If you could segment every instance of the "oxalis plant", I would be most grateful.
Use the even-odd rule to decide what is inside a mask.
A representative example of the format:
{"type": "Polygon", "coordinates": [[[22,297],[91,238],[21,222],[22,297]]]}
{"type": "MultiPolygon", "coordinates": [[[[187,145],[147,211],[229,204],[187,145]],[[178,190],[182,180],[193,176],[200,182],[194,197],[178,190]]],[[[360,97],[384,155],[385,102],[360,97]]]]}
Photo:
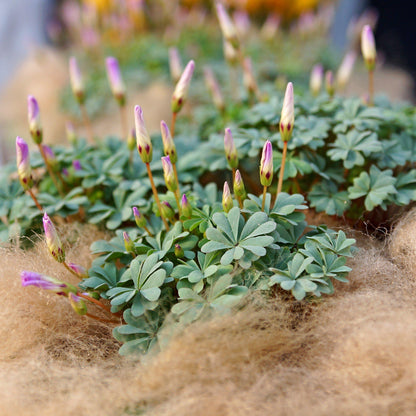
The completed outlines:
{"type": "MultiPolygon", "coordinates": [[[[134,110],[138,153],[146,170],[153,196],[153,209],[141,212],[135,205],[131,206],[135,224],[116,228],[114,237],[109,241],[100,240],[92,244],[91,249],[96,257],[88,271],[81,266],[67,262],[64,248],[49,216],[44,213],[43,224],[47,245],[52,256],[68,270],[79,278],[79,283],[74,285],[31,271],[22,272],[22,284],[37,286],[67,298],[76,313],[107,322],[121,324],[113,330],[114,337],[122,343],[120,354],[147,352],[150,348],[160,345],[162,329],[168,314],[174,322],[184,325],[210,316],[214,313],[225,313],[238,306],[248,291],[259,290],[267,294],[274,287],[291,293],[297,301],[333,293],[333,280],[345,281],[350,268],[345,265],[355,242],[342,231],[335,232],[323,226],[308,226],[303,211],[308,208],[301,194],[289,194],[281,191],[284,172],[282,166],[276,191],[270,189],[273,179],[273,149],[269,139],[264,143],[260,165],[260,182],[263,188],[259,195],[246,193],[243,177],[239,169],[239,156],[230,130],[226,129],[224,137],[225,158],[231,171],[232,194],[230,184],[226,181],[221,195],[213,182],[204,187],[197,182],[180,182],[176,166],[178,159],[174,137],[166,123],[161,124],[165,155],[161,158],[166,191],[163,195],[155,182],[150,164],[153,160],[153,144],[146,130],[142,108],[136,106],[134,110]],[[91,303],[102,309],[107,316],[93,314],[89,310],[91,303]]],[[[293,86],[288,84],[280,123],[281,139],[287,144],[293,131],[294,111],[293,86]]],[[[172,125],[186,98],[191,70],[187,70],[175,91],[172,101],[173,116],[172,125]]],[[[19,176],[23,186],[28,192],[32,174],[25,163],[27,156],[25,148],[19,141],[21,153],[18,159],[19,176]]]]}

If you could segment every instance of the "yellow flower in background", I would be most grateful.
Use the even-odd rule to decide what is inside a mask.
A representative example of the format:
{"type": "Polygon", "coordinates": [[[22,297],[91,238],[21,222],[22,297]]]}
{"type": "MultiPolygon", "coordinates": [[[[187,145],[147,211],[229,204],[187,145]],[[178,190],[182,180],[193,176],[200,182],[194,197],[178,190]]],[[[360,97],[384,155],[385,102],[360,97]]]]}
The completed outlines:
{"type": "Polygon", "coordinates": [[[113,2],[113,0],[83,0],[83,3],[87,5],[94,6],[98,12],[99,11],[100,13],[104,13],[110,10],[112,6],[113,2]]]}

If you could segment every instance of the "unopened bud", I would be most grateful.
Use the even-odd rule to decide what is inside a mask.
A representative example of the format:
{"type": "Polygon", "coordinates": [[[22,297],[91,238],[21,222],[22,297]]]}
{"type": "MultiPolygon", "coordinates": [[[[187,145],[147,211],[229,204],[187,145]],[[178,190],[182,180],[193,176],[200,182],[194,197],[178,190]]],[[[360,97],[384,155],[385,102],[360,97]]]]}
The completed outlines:
{"type": "Polygon", "coordinates": [[[43,224],[46,241],[49,250],[51,254],[55,259],[57,261],[61,263],[65,261],[65,253],[57,232],[53,224],[48,215],[44,212],[43,220],[43,224]]]}
{"type": "Polygon", "coordinates": [[[86,314],[87,312],[87,308],[86,304],[83,299],[75,294],[70,292],[69,294],[68,292],[68,298],[71,305],[71,306],[76,313],[82,316],[86,314]]]}
{"type": "Polygon", "coordinates": [[[230,128],[226,128],[225,130],[224,141],[224,147],[225,153],[227,160],[228,163],[231,168],[237,168],[238,166],[238,156],[237,152],[230,128]]]}
{"type": "Polygon", "coordinates": [[[192,214],[192,207],[187,198],[185,194],[183,194],[181,200],[181,212],[183,216],[187,218],[191,218],[192,214]]]}
{"type": "Polygon", "coordinates": [[[257,82],[256,81],[254,75],[252,66],[252,62],[250,58],[246,57],[243,62],[243,82],[244,86],[249,93],[250,94],[257,94],[258,90],[257,82]]]}
{"type": "Polygon", "coordinates": [[[331,97],[334,95],[335,89],[333,72],[329,70],[329,71],[326,72],[325,77],[325,82],[326,90],[329,96],[331,97]]]}
{"type": "Polygon", "coordinates": [[[316,96],[318,95],[320,91],[322,86],[324,70],[322,65],[320,64],[316,64],[312,69],[310,77],[310,90],[313,95],[316,96]]]}
{"type": "Polygon", "coordinates": [[[137,147],[139,154],[141,158],[144,163],[150,163],[152,160],[152,154],[153,152],[151,140],[146,128],[144,121],[142,108],[136,104],[135,109],[135,119],[136,133],[137,147]]]}
{"type": "Polygon", "coordinates": [[[132,209],[136,224],[139,228],[143,228],[145,227],[147,223],[146,219],[140,212],[137,207],[133,207],[132,209]]]}
{"type": "Polygon", "coordinates": [[[43,133],[40,118],[40,113],[38,104],[36,99],[32,96],[28,96],[28,120],[30,133],[34,142],[37,144],[41,144],[43,137],[43,133]]]}
{"type": "Polygon", "coordinates": [[[177,48],[173,47],[172,47],[170,48],[169,49],[169,63],[170,73],[173,81],[176,83],[178,82],[181,76],[182,72],[182,65],[179,53],[177,48]]]}
{"type": "Polygon", "coordinates": [[[212,70],[208,67],[204,67],[204,75],[206,86],[210,93],[213,100],[214,104],[219,111],[223,111],[225,107],[224,100],[218,83],[212,70]]]}
{"type": "Polygon", "coordinates": [[[88,273],[86,269],[82,266],[74,263],[67,263],[68,266],[80,279],[84,279],[88,278],[88,273]]]}
{"type": "Polygon", "coordinates": [[[267,18],[261,29],[261,30],[260,34],[262,38],[269,41],[274,39],[278,31],[280,24],[280,18],[278,15],[272,14],[267,17],[267,18]]]}
{"type": "Polygon", "coordinates": [[[69,72],[72,90],[74,95],[76,98],[79,104],[83,104],[85,100],[85,91],[82,77],[77,61],[75,57],[70,57],[69,62],[69,72]]]}
{"type": "Polygon", "coordinates": [[[178,113],[181,109],[187,97],[189,87],[194,70],[195,65],[193,60],[189,61],[182,74],[176,86],[172,98],[171,103],[172,113],[178,113]]]}
{"type": "Polygon", "coordinates": [[[67,139],[72,145],[76,144],[77,139],[77,135],[75,131],[75,129],[73,125],[70,121],[67,121],[66,124],[66,135],[67,139]]]}
{"type": "Polygon", "coordinates": [[[134,243],[127,232],[123,232],[123,238],[125,247],[127,252],[132,253],[134,253],[135,248],[134,243]]]}
{"type": "Polygon", "coordinates": [[[180,245],[179,244],[175,244],[174,253],[177,258],[182,258],[184,255],[184,251],[180,245]]]}
{"type": "Polygon", "coordinates": [[[170,219],[174,217],[175,213],[171,205],[166,201],[162,201],[160,206],[161,210],[161,215],[163,218],[170,219]]]}
{"type": "Polygon", "coordinates": [[[164,175],[165,183],[169,191],[175,192],[178,187],[178,186],[174,173],[173,167],[171,162],[169,156],[161,157],[162,161],[163,171],[164,175]]]}
{"type": "Polygon", "coordinates": [[[27,143],[19,136],[16,139],[16,154],[17,170],[20,182],[24,190],[30,189],[33,185],[29,155],[29,151],[27,143]]]}
{"type": "Polygon", "coordinates": [[[356,51],[349,51],[345,56],[337,72],[336,80],[337,88],[343,90],[350,79],[355,62],[356,58],[356,51]]]}
{"type": "Polygon", "coordinates": [[[224,56],[227,62],[232,66],[236,65],[237,64],[239,59],[238,54],[238,50],[234,48],[232,44],[225,39],[224,38],[223,46],[224,56]]]}
{"type": "Polygon", "coordinates": [[[373,33],[371,28],[369,25],[365,25],[362,30],[361,37],[361,47],[362,53],[366,66],[369,71],[373,71],[375,67],[376,59],[376,47],[373,33]]]}
{"type": "Polygon", "coordinates": [[[239,48],[239,41],[236,28],[235,27],[227,12],[224,7],[221,3],[216,3],[216,9],[218,18],[222,33],[225,39],[232,44],[234,48],[239,48]]]}
{"type": "Polygon", "coordinates": [[[131,128],[129,135],[128,133],[127,142],[127,146],[129,151],[133,151],[135,149],[137,140],[136,139],[136,133],[134,127],[132,130],[131,128]]]}
{"type": "Polygon", "coordinates": [[[171,163],[176,164],[177,160],[177,156],[176,147],[175,145],[169,129],[167,125],[163,120],[160,124],[161,128],[161,133],[163,144],[164,152],[166,156],[169,156],[171,163]]]}
{"type": "Polygon", "coordinates": [[[260,179],[261,185],[267,187],[271,185],[273,178],[273,163],[272,150],[272,146],[271,141],[267,140],[263,148],[260,166],[260,179]]]}
{"type": "Polygon", "coordinates": [[[281,137],[284,142],[290,140],[292,133],[294,125],[294,100],[293,85],[290,81],[287,85],[285,94],[283,104],[279,125],[281,137]]]}
{"type": "Polygon", "coordinates": [[[241,176],[240,171],[237,169],[235,173],[233,185],[234,194],[238,197],[243,200],[246,198],[246,193],[244,183],[241,176]]]}
{"type": "Polygon", "coordinates": [[[229,186],[227,182],[225,182],[224,185],[223,189],[222,204],[224,211],[224,212],[228,213],[233,207],[233,202],[229,186]]]}
{"type": "Polygon", "coordinates": [[[126,99],[126,89],[122,77],[118,61],[115,57],[107,57],[106,62],[107,74],[112,92],[115,98],[120,106],[124,106],[126,99]]]}

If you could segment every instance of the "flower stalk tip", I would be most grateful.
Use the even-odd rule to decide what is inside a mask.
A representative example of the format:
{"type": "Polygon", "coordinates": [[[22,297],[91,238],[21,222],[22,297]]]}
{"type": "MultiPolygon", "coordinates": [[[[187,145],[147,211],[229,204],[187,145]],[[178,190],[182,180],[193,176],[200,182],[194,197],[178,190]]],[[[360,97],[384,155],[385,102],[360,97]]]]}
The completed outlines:
{"type": "Polygon", "coordinates": [[[128,233],[124,231],[123,234],[123,238],[125,247],[127,252],[132,253],[134,253],[134,243],[131,239],[128,233]]]}
{"type": "Polygon", "coordinates": [[[161,121],[160,125],[161,129],[161,133],[163,144],[164,152],[167,157],[168,155],[172,164],[176,164],[177,160],[177,156],[176,147],[169,129],[167,125],[164,121],[161,121]]]}
{"type": "Polygon", "coordinates": [[[237,169],[235,173],[233,185],[233,188],[235,196],[240,199],[243,200],[245,199],[247,194],[246,193],[244,183],[239,170],[237,169]]]}
{"type": "Polygon", "coordinates": [[[153,150],[151,140],[146,128],[144,121],[142,108],[136,104],[134,111],[135,116],[136,136],[137,149],[141,158],[144,163],[150,163],[152,160],[152,156],[153,150]]]}
{"type": "Polygon", "coordinates": [[[174,217],[175,213],[171,205],[166,201],[162,201],[160,206],[161,212],[161,216],[164,218],[170,219],[174,217]]]}
{"type": "Polygon", "coordinates": [[[173,47],[172,47],[170,48],[169,49],[169,63],[170,73],[173,81],[176,83],[178,82],[181,76],[182,72],[182,65],[179,53],[177,48],[173,47]]]}
{"type": "Polygon", "coordinates": [[[263,148],[260,166],[260,182],[263,187],[267,187],[271,185],[273,178],[273,163],[272,150],[272,146],[271,141],[267,140],[263,148]]]}
{"type": "Polygon", "coordinates": [[[289,141],[291,137],[294,125],[294,100],[293,85],[290,81],[287,85],[285,93],[279,126],[282,140],[285,142],[289,141]]]}
{"type": "Polygon", "coordinates": [[[329,71],[326,72],[325,77],[325,84],[326,90],[329,96],[332,98],[335,92],[335,86],[333,72],[329,70],[329,71]]]}
{"type": "Polygon", "coordinates": [[[77,314],[82,316],[87,314],[87,307],[85,302],[82,298],[71,292],[69,294],[68,292],[68,297],[70,304],[73,309],[77,314]]]}
{"type": "Polygon", "coordinates": [[[171,104],[172,112],[177,114],[181,109],[187,97],[189,87],[194,70],[195,64],[193,60],[189,61],[182,74],[175,88],[174,92],[172,96],[171,104]]]}
{"type": "Polygon", "coordinates": [[[75,57],[70,57],[69,62],[69,72],[71,85],[73,93],[77,100],[80,105],[83,105],[85,101],[85,92],[84,85],[81,73],[77,61],[75,57]]]}
{"type": "Polygon", "coordinates": [[[337,72],[336,79],[337,88],[343,90],[350,79],[354,66],[356,58],[356,52],[352,50],[347,53],[343,59],[337,72]]]}
{"type": "Polygon", "coordinates": [[[321,89],[323,80],[323,76],[324,70],[322,65],[320,64],[316,64],[312,69],[310,77],[310,90],[312,94],[312,95],[317,96],[319,93],[321,89]]]}
{"type": "Polygon", "coordinates": [[[123,107],[126,101],[126,88],[124,83],[122,77],[118,61],[115,57],[106,57],[106,64],[107,74],[110,85],[113,95],[120,106],[123,107]]]}
{"type": "Polygon", "coordinates": [[[234,48],[239,48],[239,41],[237,31],[235,26],[224,7],[219,1],[216,5],[216,9],[217,15],[222,33],[224,37],[227,41],[231,43],[234,48]]]}
{"type": "Polygon", "coordinates": [[[233,202],[229,186],[227,181],[225,182],[224,183],[222,201],[222,205],[225,212],[228,213],[233,207],[233,202]]]}
{"type": "Polygon", "coordinates": [[[65,253],[57,232],[54,225],[47,214],[48,213],[44,213],[43,220],[43,224],[45,235],[47,245],[49,250],[51,254],[59,263],[63,263],[65,260],[65,253]]]}
{"type": "Polygon", "coordinates": [[[28,120],[30,133],[32,138],[36,144],[42,143],[43,137],[43,132],[40,119],[40,115],[39,106],[37,101],[34,96],[28,95],[28,120]]]}
{"type": "Polygon", "coordinates": [[[181,200],[181,210],[180,210],[183,216],[187,218],[191,218],[192,214],[192,207],[187,198],[185,194],[183,194],[181,200]]]}
{"type": "Polygon", "coordinates": [[[29,157],[29,151],[27,143],[19,136],[16,139],[16,155],[17,169],[20,182],[24,190],[30,189],[33,185],[30,162],[29,157]]]}
{"type": "Polygon", "coordinates": [[[178,184],[175,177],[173,167],[169,156],[166,156],[161,158],[165,182],[167,187],[170,191],[174,192],[178,189],[178,184]]]}
{"type": "Polygon", "coordinates": [[[85,279],[88,278],[88,273],[86,269],[82,266],[74,263],[67,263],[68,268],[76,275],[81,279],[85,279]]]}
{"type": "Polygon", "coordinates": [[[227,160],[228,163],[231,168],[234,169],[238,167],[238,156],[235,144],[232,135],[230,127],[225,129],[224,142],[224,147],[225,153],[227,160]]]}
{"type": "Polygon", "coordinates": [[[139,228],[143,228],[145,227],[147,223],[146,219],[140,212],[137,207],[133,207],[132,209],[136,224],[139,228]]]}
{"type": "Polygon", "coordinates": [[[368,71],[373,71],[375,67],[376,59],[376,47],[373,33],[371,28],[369,25],[365,25],[362,30],[361,37],[361,48],[363,57],[368,71]]]}

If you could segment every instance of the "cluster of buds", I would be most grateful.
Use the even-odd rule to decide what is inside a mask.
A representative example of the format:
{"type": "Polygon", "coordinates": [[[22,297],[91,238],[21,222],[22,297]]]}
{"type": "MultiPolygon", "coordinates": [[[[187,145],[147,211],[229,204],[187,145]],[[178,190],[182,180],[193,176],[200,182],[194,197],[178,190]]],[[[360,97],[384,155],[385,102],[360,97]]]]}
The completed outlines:
{"type": "Polygon", "coordinates": [[[186,66],[179,80],[176,85],[174,92],[172,96],[171,103],[172,112],[177,113],[181,110],[187,97],[189,87],[192,76],[194,71],[195,65],[193,60],[190,60],[186,66]]]}
{"type": "Polygon", "coordinates": [[[30,162],[29,157],[29,151],[27,143],[19,136],[16,139],[16,154],[17,170],[20,182],[24,190],[30,189],[33,185],[30,162]]]}
{"type": "Polygon", "coordinates": [[[113,57],[106,57],[106,64],[107,74],[112,92],[114,97],[120,106],[123,107],[126,101],[126,88],[122,78],[120,69],[119,64],[117,59],[113,57]]]}
{"type": "Polygon", "coordinates": [[[40,119],[40,115],[39,106],[37,100],[31,94],[28,98],[28,120],[30,133],[33,140],[36,144],[41,144],[43,137],[43,132],[40,119]]]}

